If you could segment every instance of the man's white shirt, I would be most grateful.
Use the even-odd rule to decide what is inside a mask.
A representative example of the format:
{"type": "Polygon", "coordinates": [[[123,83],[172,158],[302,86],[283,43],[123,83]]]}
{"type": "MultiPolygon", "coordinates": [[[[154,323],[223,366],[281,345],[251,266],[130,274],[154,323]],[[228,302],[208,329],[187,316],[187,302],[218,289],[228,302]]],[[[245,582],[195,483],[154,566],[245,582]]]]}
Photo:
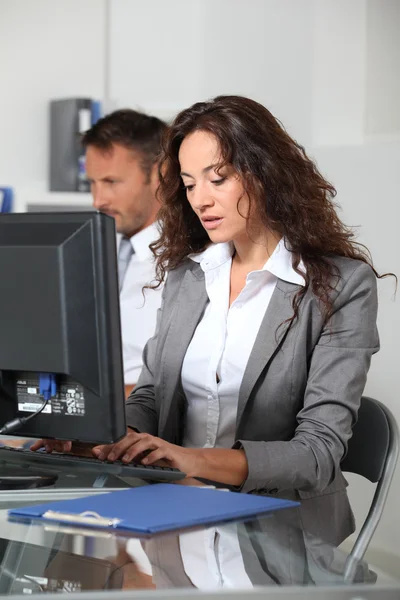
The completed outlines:
{"type": "MultiPolygon", "coordinates": [[[[148,246],[160,236],[156,224],[152,224],[130,238],[134,252],[128,265],[120,295],[121,327],[124,370],[124,378],[125,384],[136,384],[142,367],[142,355],[145,344],[154,334],[156,323],[157,310],[161,306],[162,286],[156,290],[150,289],[143,289],[143,287],[155,281],[155,265],[154,258],[148,246]]],[[[117,249],[119,246],[122,235],[117,233],[117,249]]]]}

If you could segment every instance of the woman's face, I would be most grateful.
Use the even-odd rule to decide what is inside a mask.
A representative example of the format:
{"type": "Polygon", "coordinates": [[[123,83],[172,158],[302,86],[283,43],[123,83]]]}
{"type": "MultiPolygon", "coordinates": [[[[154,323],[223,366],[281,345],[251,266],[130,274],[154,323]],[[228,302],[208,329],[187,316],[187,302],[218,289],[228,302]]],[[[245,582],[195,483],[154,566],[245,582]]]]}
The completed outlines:
{"type": "Polygon", "coordinates": [[[187,198],[192,208],[197,215],[212,241],[216,243],[220,242],[237,241],[248,238],[247,229],[249,210],[249,199],[243,188],[242,181],[229,165],[218,170],[218,166],[221,162],[220,148],[217,139],[210,133],[203,131],[195,131],[187,136],[182,142],[179,153],[179,159],[182,179],[186,190],[187,198]]]}

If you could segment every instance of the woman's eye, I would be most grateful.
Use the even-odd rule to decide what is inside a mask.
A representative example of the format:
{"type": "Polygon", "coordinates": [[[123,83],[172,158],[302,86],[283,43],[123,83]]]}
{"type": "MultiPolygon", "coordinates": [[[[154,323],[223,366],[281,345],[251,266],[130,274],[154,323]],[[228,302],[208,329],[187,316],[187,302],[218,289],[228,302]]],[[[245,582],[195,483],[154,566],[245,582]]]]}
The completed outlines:
{"type": "Polygon", "coordinates": [[[194,187],[194,185],[184,185],[184,189],[188,192],[188,191],[192,191],[194,187]]]}
{"type": "Polygon", "coordinates": [[[226,177],[222,177],[222,178],[214,180],[212,180],[212,183],[217,186],[221,185],[226,179],[226,177]]]}

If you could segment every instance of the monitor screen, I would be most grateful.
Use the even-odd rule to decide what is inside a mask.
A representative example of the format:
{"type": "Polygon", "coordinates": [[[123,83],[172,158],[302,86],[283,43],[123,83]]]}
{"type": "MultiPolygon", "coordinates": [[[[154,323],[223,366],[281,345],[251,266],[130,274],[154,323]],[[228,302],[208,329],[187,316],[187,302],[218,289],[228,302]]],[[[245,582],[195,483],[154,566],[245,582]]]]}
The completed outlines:
{"type": "Polygon", "coordinates": [[[56,392],[41,413],[30,419],[12,434],[26,437],[49,438],[96,443],[111,443],[121,438],[126,432],[115,228],[114,219],[103,214],[92,212],[80,213],[35,213],[5,214],[0,216],[0,273],[1,281],[0,308],[0,427],[11,419],[35,413],[43,403],[39,385],[41,374],[51,374],[56,384],[56,392]]]}

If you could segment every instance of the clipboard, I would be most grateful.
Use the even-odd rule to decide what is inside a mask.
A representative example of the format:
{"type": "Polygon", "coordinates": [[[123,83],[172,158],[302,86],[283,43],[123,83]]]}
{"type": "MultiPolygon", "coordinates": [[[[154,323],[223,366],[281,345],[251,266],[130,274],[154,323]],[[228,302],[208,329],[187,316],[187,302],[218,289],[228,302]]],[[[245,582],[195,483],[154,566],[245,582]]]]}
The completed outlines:
{"type": "Polygon", "coordinates": [[[159,483],[147,486],[134,488],[75,499],[11,509],[9,513],[10,517],[37,519],[49,523],[54,522],[88,528],[107,529],[123,532],[146,535],[246,519],[280,510],[299,506],[298,502],[271,497],[252,495],[215,489],[159,483]]]}

